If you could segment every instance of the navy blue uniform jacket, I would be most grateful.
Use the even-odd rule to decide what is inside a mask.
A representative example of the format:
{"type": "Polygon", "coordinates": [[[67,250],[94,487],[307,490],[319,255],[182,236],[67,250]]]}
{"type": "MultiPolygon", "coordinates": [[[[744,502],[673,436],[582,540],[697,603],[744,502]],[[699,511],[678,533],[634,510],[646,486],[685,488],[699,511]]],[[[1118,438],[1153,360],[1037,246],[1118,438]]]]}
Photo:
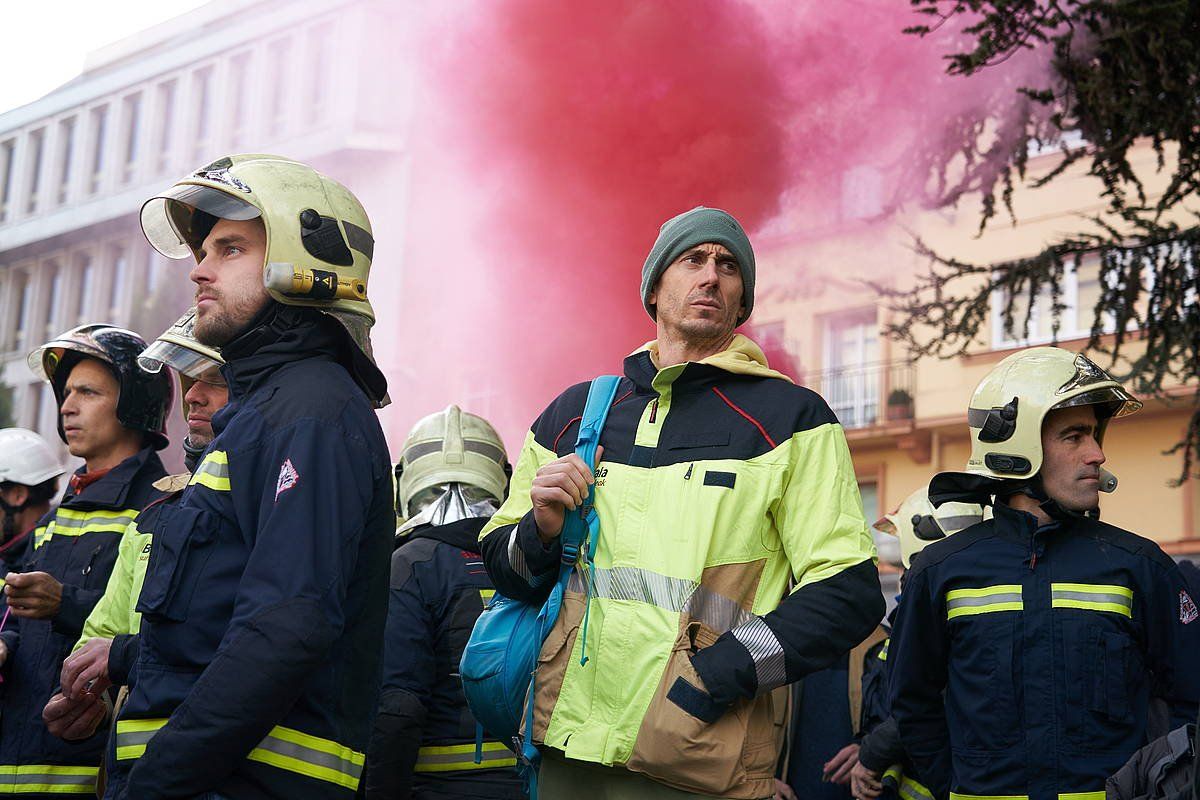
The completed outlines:
{"type": "Polygon", "coordinates": [[[380,680],[380,647],[386,614],[388,565],[395,525],[389,457],[382,432],[368,399],[337,360],[340,343],[327,317],[293,309],[224,348],[230,403],[213,417],[215,437],[179,500],[161,510],[138,610],[143,613],[135,682],[112,737],[106,798],[191,798],[211,791],[230,798],[352,798],[358,788],[380,680]]]}
{"type": "Polygon", "coordinates": [[[889,650],[891,703],[905,749],[934,795],[1013,795],[1036,800],[1057,800],[1062,794],[1089,800],[1103,797],[1105,783],[1144,742],[1150,695],[1168,698],[1182,723],[1193,715],[1200,696],[1200,675],[1193,666],[1200,649],[1200,620],[1177,566],[1155,543],[1099,521],[1077,518],[1040,527],[1033,516],[998,503],[993,518],[926,547],[907,578],[889,650]]]}

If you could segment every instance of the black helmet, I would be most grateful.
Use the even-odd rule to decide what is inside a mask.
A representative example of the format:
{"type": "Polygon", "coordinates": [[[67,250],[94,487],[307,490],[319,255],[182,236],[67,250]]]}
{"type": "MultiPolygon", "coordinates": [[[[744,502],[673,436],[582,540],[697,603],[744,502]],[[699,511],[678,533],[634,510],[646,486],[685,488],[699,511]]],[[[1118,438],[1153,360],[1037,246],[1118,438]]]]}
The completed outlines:
{"type": "MultiPolygon", "coordinates": [[[[72,368],[85,358],[94,358],[107,366],[119,384],[119,395],[116,413],[117,421],[126,428],[144,432],[155,448],[161,450],[168,445],[165,426],[173,391],[169,371],[149,372],[140,367],[137,358],[148,345],[141,337],[129,330],[106,324],[87,324],[69,330],[44,344],[29,355],[28,363],[32,371],[49,382],[54,392],[57,404],[61,408],[66,380],[72,368]]],[[[66,441],[60,413],[57,427],[61,438],[66,441]]]]}

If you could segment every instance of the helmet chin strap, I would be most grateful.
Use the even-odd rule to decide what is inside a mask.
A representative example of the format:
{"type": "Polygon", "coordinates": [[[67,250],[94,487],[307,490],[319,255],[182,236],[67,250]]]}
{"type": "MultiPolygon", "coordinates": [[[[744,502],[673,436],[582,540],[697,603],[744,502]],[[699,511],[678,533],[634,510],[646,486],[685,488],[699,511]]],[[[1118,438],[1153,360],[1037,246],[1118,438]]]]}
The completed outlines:
{"type": "MultiPolygon", "coordinates": [[[[1044,512],[1054,520],[1066,522],[1075,519],[1087,519],[1096,520],[1100,518],[1100,512],[1099,507],[1083,511],[1075,511],[1064,508],[1058,501],[1050,498],[1046,492],[1039,474],[1019,488],[1017,493],[1027,496],[1036,501],[1044,512]]],[[[1101,469],[1101,486],[1109,485],[1109,478],[1113,488],[1105,490],[1111,492],[1116,487],[1116,478],[1109,472],[1101,469]]]]}
{"type": "Polygon", "coordinates": [[[194,472],[199,465],[200,459],[207,447],[197,447],[191,441],[190,437],[185,437],[182,444],[185,455],[184,459],[185,467],[189,472],[194,472]]]}

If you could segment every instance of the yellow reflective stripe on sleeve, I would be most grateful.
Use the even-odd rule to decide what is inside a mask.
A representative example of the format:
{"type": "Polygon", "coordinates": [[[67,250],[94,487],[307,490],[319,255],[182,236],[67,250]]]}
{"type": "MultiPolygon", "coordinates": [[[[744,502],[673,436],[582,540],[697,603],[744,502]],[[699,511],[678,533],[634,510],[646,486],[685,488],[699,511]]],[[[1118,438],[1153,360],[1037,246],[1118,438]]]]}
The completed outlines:
{"type": "Polygon", "coordinates": [[[323,739],[292,729],[276,726],[246,758],[323,781],[357,791],[366,755],[329,740],[323,739]]]}
{"type": "MultiPolygon", "coordinates": [[[[352,790],[357,790],[366,755],[330,740],[310,735],[293,729],[277,726],[248,754],[247,759],[317,779],[327,781],[352,790]]],[[[136,759],[144,754],[147,745],[168,719],[142,719],[118,720],[116,734],[116,756],[118,760],[136,759]]]]}
{"type": "Polygon", "coordinates": [[[475,763],[476,747],[474,743],[461,745],[429,746],[420,748],[417,761],[414,768],[414,772],[443,772],[465,770],[481,770],[514,767],[517,762],[516,755],[501,742],[490,741],[482,743],[481,763],[475,763]]]}
{"type": "Polygon", "coordinates": [[[1119,614],[1131,618],[1132,614],[1133,592],[1127,587],[1116,585],[1068,583],[1051,583],[1052,608],[1067,608],[1099,611],[1119,614]]]}
{"type": "MultiPolygon", "coordinates": [[[[79,536],[91,533],[103,532],[121,534],[129,524],[133,522],[139,513],[137,509],[103,510],[80,510],[60,507],[55,513],[54,519],[47,525],[44,536],[45,540],[58,536],[79,536]]],[[[35,537],[35,549],[40,546],[35,537]]]]}
{"type": "Polygon", "coordinates": [[[493,597],[495,593],[495,589],[479,589],[479,593],[481,598],[482,604],[486,607],[493,597]]]}
{"type": "Polygon", "coordinates": [[[1105,800],[1106,796],[1106,792],[1102,790],[1100,791],[1069,793],[1060,793],[1057,800],[1105,800]]]}
{"type": "Polygon", "coordinates": [[[0,765],[0,794],[69,794],[94,795],[98,771],[96,766],[35,765],[0,765]]]}
{"type": "Polygon", "coordinates": [[[135,759],[144,754],[147,745],[157,731],[167,723],[167,718],[117,720],[115,750],[117,760],[128,760],[135,759]]]}
{"type": "Polygon", "coordinates": [[[51,527],[53,523],[36,528],[33,535],[34,537],[33,541],[34,549],[37,550],[49,540],[52,534],[51,527]]]}
{"type": "Polygon", "coordinates": [[[901,781],[898,790],[900,797],[904,800],[934,800],[932,793],[925,787],[917,781],[906,776],[901,781]]]}
{"type": "Polygon", "coordinates": [[[947,620],[963,616],[1009,611],[1021,611],[1023,607],[1020,585],[995,585],[997,586],[951,590],[946,595],[947,620]]]}
{"type": "Polygon", "coordinates": [[[890,638],[884,640],[883,645],[878,655],[878,659],[882,661],[886,661],[888,656],[888,652],[890,644],[890,638]]]}
{"type": "Polygon", "coordinates": [[[198,484],[217,491],[230,491],[229,471],[227,453],[223,451],[214,451],[207,454],[192,476],[189,485],[198,484]]]}
{"type": "Polygon", "coordinates": [[[1028,795],[986,795],[962,794],[954,792],[950,792],[950,800],[1029,800],[1028,795]]]}

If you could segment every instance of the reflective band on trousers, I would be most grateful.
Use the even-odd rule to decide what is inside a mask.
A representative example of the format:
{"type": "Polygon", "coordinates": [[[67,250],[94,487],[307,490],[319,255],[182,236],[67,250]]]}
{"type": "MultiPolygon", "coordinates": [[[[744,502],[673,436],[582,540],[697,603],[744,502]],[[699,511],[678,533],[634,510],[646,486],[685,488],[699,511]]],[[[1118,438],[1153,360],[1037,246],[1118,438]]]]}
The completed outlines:
{"type": "MultiPolygon", "coordinates": [[[[607,599],[644,602],[674,613],[684,613],[693,619],[704,623],[718,633],[724,633],[755,618],[733,600],[718,594],[692,580],[667,576],[642,568],[622,566],[611,568],[595,568],[594,596],[607,599]]],[[[566,590],[583,594],[584,582],[577,569],[571,576],[566,590]]]]}
{"type": "Polygon", "coordinates": [[[947,619],[964,616],[1009,611],[1020,611],[1023,607],[1020,585],[998,585],[996,586],[951,590],[946,595],[947,619]]]}
{"type": "MultiPolygon", "coordinates": [[[[334,742],[277,725],[248,755],[247,759],[338,785],[353,790],[357,789],[365,758],[363,754],[334,742]]],[[[144,719],[118,720],[116,735],[116,756],[118,760],[136,759],[145,753],[146,746],[158,730],[168,723],[166,719],[144,719]]]]}
{"type": "Polygon", "coordinates": [[[472,743],[463,745],[427,746],[420,748],[414,772],[445,772],[463,770],[480,770],[515,767],[517,762],[515,754],[500,742],[489,741],[482,744],[482,752],[481,763],[475,764],[476,745],[472,743]]]}
{"type": "Polygon", "coordinates": [[[231,491],[227,454],[223,451],[214,451],[207,454],[202,462],[198,467],[190,480],[188,484],[200,484],[216,491],[231,491]]]}
{"type": "Polygon", "coordinates": [[[1068,608],[1101,611],[1119,614],[1131,618],[1132,614],[1133,592],[1124,586],[1115,585],[1064,583],[1051,583],[1052,608],[1068,608]]]}
{"type": "MultiPolygon", "coordinates": [[[[965,794],[950,792],[950,800],[1029,800],[1028,795],[985,795],[965,794]]],[[[1091,792],[1061,793],[1057,795],[1058,800],[1105,800],[1106,796],[1105,791],[1093,791],[1091,792]]]]}
{"type": "Polygon", "coordinates": [[[95,793],[98,768],[93,766],[37,765],[0,765],[0,794],[81,794],[86,795],[95,793]]]}

